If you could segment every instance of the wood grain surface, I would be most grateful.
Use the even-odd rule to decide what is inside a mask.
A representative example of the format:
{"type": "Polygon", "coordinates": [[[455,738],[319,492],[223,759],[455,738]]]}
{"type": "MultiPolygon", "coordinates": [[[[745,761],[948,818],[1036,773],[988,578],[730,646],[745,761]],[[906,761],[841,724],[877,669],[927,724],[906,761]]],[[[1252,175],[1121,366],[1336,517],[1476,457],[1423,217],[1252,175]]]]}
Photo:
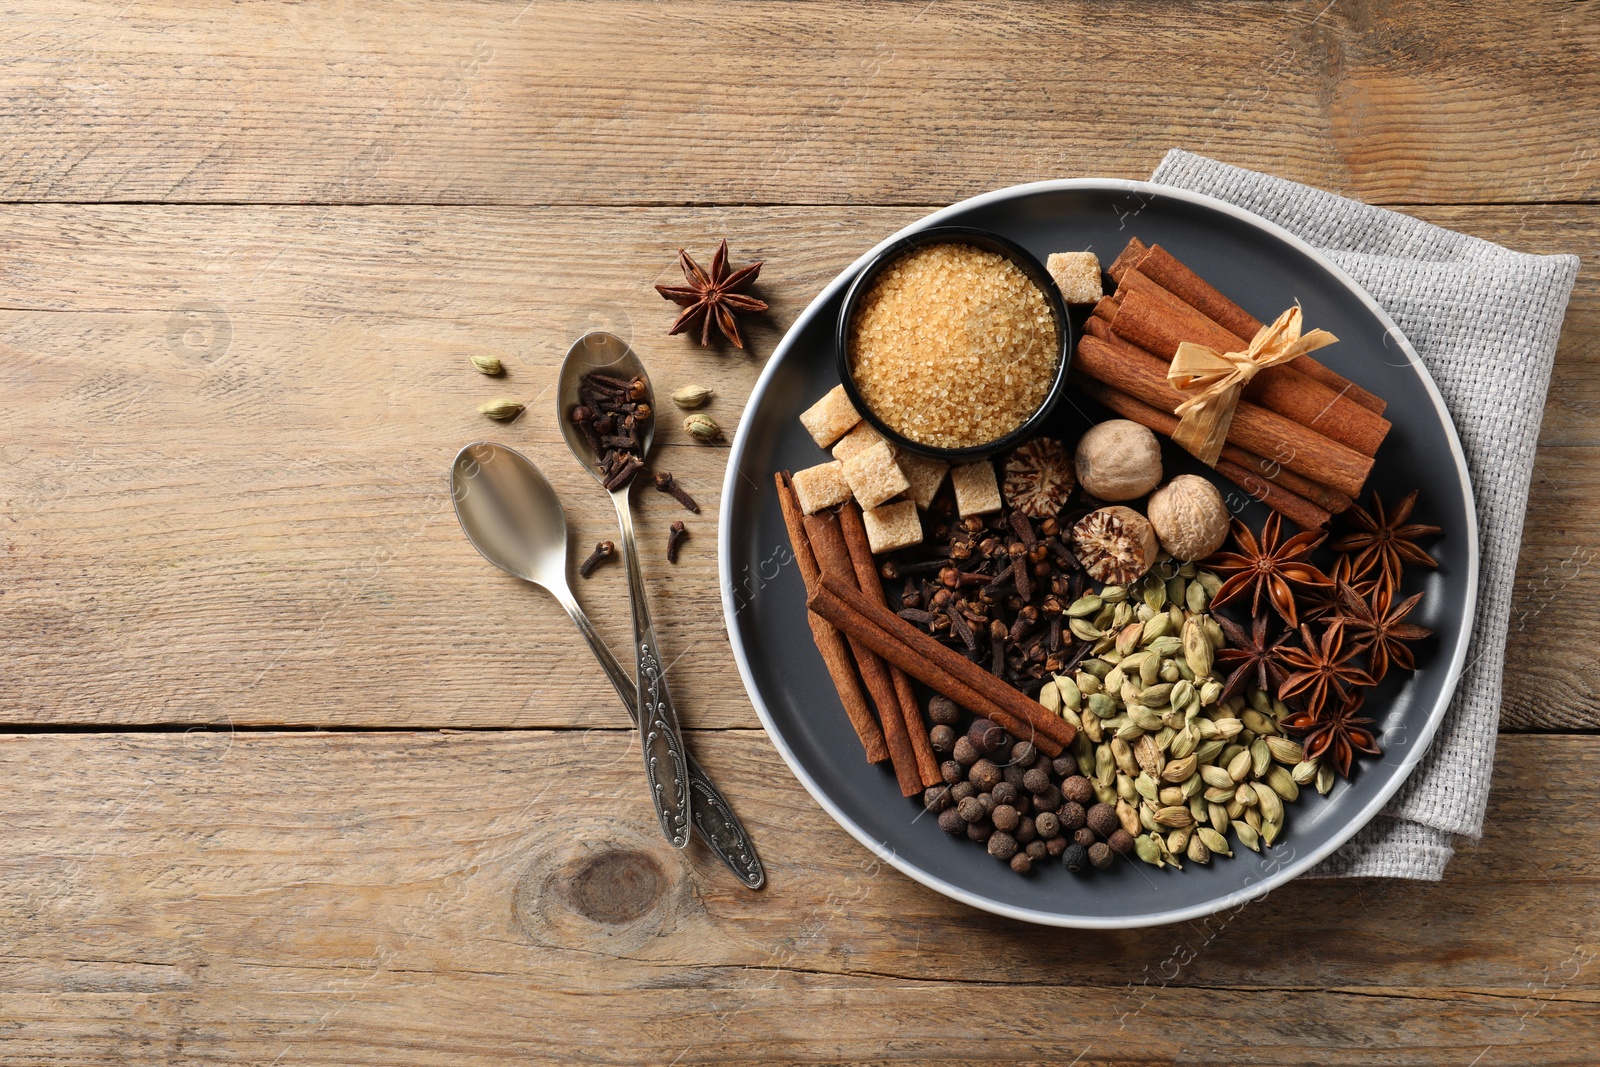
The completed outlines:
{"type": "MultiPolygon", "coordinates": [[[[969,910],[904,878],[859,846],[812,804],[757,730],[702,734],[697,748],[761,841],[773,881],[761,895],[745,892],[698,847],[677,854],[655,833],[628,736],[620,732],[65,735],[13,737],[0,745],[0,773],[9,784],[0,901],[8,942],[0,967],[0,1059],[17,1063],[224,1062],[258,1063],[760,1062],[946,1062],[1274,1064],[1581,1064],[1591,1052],[1597,993],[1592,917],[1600,901],[1600,860],[1547,828],[1583,822],[1587,803],[1546,784],[1597,769],[1590,739],[1507,737],[1498,760],[1486,840],[1459,855],[1442,884],[1303,880],[1207,921],[1112,934],[1045,930],[969,910]]],[[[1059,878],[1064,892],[1092,891],[1092,883],[1059,878]]]]}
{"type": "MultiPolygon", "coordinates": [[[[0,19],[0,686],[0,1062],[22,1064],[910,1063],[1591,1065],[1600,1024],[1600,851],[1587,827],[1600,795],[1600,277],[1600,15],[1590,2],[1468,0],[996,4],[528,2],[23,3],[0,19]],[[553,600],[489,568],[459,534],[444,481],[456,449],[487,436],[532,455],[566,499],[578,552],[614,531],[602,494],[566,452],[552,422],[554,372],[573,337],[603,327],[633,340],[664,390],[695,381],[718,391],[709,413],[731,430],[781,333],[835,273],[887,233],[947,202],[1010,183],[1068,176],[1144,177],[1174,145],[1340,191],[1519,249],[1583,256],[1550,390],[1518,573],[1494,795],[1482,840],[1463,843],[1442,884],[1302,880],[1206,922],[1110,934],[1041,930],[964,908],[888,869],[839,829],[791,777],[756,721],[727,649],[714,559],[724,448],[696,445],[666,419],[657,457],[703,504],[697,517],[649,489],[638,494],[645,575],[690,742],[747,823],[770,870],[767,890],[747,893],[698,844],[674,853],[656,833],[622,710],[553,600]],[[774,305],[743,352],[664,336],[675,310],[653,294],[681,246],[706,257],[724,235],[737,262],[765,259],[759,294],[774,305]],[[512,425],[490,424],[474,408],[502,394],[531,405],[512,425]],[[676,567],[663,561],[667,524],[682,517],[692,534],[676,567]],[[500,355],[509,374],[491,381],[467,366],[472,353],[500,355]]],[[[626,647],[626,583],[615,565],[575,585],[613,647],[626,647]]]]}

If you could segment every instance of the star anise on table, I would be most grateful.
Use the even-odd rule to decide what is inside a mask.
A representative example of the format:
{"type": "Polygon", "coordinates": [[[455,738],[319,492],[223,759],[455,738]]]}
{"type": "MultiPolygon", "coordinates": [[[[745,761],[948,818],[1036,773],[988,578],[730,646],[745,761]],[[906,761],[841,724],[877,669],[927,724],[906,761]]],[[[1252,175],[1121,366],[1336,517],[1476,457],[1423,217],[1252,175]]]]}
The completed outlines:
{"type": "Polygon", "coordinates": [[[1285,701],[1297,700],[1307,715],[1317,717],[1330,707],[1347,701],[1352,687],[1370,687],[1376,683],[1370,674],[1355,663],[1356,658],[1366,651],[1366,645],[1350,639],[1342,619],[1336,619],[1326,625],[1320,641],[1315,638],[1309,625],[1301,625],[1302,646],[1284,649],[1279,658],[1281,663],[1294,670],[1278,687],[1278,696],[1285,701]]]}
{"type": "Polygon", "coordinates": [[[700,344],[709,345],[714,324],[735,347],[744,348],[734,312],[760,313],[768,310],[769,304],[744,292],[756,280],[764,260],[730,273],[727,261],[727,241],[723,238],[716,252],[709,272],[703,270],[687,252],[680,248],[679,263],[687,282],[684,286],[655,285],[662,297],[685,307],[668,332],[670,337],[700,325],[700,344]]]}
{"type": "Polygon", "coordinates": [[[1266,613],[1255,615],[1250,633],[1232,620],[1219,614],[1214,616],[1228,640],[1228,645],[1215,653],[1216,663],[1233,669],[1228,676],[1220,699],[1224,701],[1244,691],[1246,685],[1252,681],[1264,692],[1273,695],[1287,676],[1278,661],[1285,645],[1295,637],[1294,630],[1287,631],[1274,639],[1269,636],[1270,616],[1266,613]]]}
{"type": "Polygon", "coordinates": [[[1304,731],[1302,742],[1305,759],[1320,759],[1331,754],[1332,761],[1342,776],[1348,778],[1355,750],[1381,756],[1381,750],[1374,735],[1368,728],[1373,720],[1356,715],[1364,702],[1364,693],[1357,691],[1342,699],[1337,706],[1319,715],[1303,712],[1285,721],[1285,726],[1296,731],[1304,731]]]}
{"type": "Polygon", "coordinates": [[[1418,491],[1414,490],[1387,514],[1381,499],[1373,492],[1371,512],[1357,505],[1351,506],[1346,513],[1361,529],[1337,539],[1330,546],[1334,551],[1356,553],[1353,565],[1356,572],[1364,573],[1376,564],[1391,587],[1398,588],[1402,567],[1407,563],[1432,568],[1437,567],[1437,562],[1415,542],[1420,538],[1439,533],[1440,527],[1422,524],[1407,523],[1418,499],[1418,491]]]}
{"type": "Polygon", "coordinates": [[[1369,652],[1369,672],[1375,681],[1382,680],[1391,663],[1407,671],[1415,670],[1414,654],[1406,642],[1422,640],[1432,635],[1432,630],[1403,621],[1423,598],[1420,592],[1393,606],[1393,590],[1382,584],[1368,597],[1363,597],[1347,583],[1341,583],[1339,588],[1341,620],[1354,638],[1367,644],[1369,652]]]}
{"type": "Polygon", "coordinates": [[[1231,531],[1239,552],[1220,552],[1210,557],[1205,566],[1228,576],[1212,600],[1213,605],[1222,606],[1242,597],[1247,590],[1252,590],[1251,611],[1253,616],[1260,614],[1263,593],[1292,630],[1300,624],[1292,584],[1310,588],[1328,587],[1333,583],[1322,571],[1309,562],[1310,553],[1326,536],[1319,531],[1306,531],[1282,541],[1280,516],[1275,512],[1265,521],[1259,541],[1242,521],[1233,519],[1231,531]]]}

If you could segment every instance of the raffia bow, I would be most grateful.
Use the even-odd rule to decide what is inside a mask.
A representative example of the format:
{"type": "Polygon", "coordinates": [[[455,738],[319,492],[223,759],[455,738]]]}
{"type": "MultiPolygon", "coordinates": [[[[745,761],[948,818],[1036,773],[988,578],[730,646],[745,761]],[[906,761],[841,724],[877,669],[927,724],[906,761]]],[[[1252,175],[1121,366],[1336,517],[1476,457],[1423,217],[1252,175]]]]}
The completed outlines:
{"type": "Polygon", "coordinates": [[[1220,352],[1201,344],[1186,342],[1179,345],[1168,371],[1168,382],[1180,391],[1192,394],[1174,410],[1181,419],[1171,439],[1210,466],[1214,466],[1224,444],[1243,388],[1262,370],[1282,364],[1335,342],[1338,338],[1321,328],[1301,336],[1301,310],[1297,302],[1272,324],[1261,327],[1243,352],[1220,352]]]}

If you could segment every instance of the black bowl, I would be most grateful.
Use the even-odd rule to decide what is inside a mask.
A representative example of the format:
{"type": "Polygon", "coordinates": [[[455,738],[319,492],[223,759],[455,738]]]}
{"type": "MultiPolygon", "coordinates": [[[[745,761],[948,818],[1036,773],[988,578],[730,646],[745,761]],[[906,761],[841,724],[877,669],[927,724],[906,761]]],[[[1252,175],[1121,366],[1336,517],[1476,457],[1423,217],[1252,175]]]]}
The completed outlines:
{"type": "Polygon", "coordinates": [[[885,247],[863,266],[845,294],[836,329],[838,373],[847,395],[862,417],[897,448],[958,463],[975,461],[1007,450],[1031,437],[1060,400],[1067,384],[1068,365],[1073,348],[1071,325],[1060,291],[1043,265],[1031,253],[1010,240],[983,229],[961,226],[941,226],[915,232],[885,247]],[[850,325],[858,305],[875,278],[891,261],[916,248],[939,243],[965,243],[1003,256],[1015,264],[1044,292],[1057,326],[1060,345],[1058,365],[1052,385],[1037,410],[1015,430],[991,442],[957,448],[939,447],[911,440],[888,426],[864,401],[853,380],[849,345],[850,325]]]}

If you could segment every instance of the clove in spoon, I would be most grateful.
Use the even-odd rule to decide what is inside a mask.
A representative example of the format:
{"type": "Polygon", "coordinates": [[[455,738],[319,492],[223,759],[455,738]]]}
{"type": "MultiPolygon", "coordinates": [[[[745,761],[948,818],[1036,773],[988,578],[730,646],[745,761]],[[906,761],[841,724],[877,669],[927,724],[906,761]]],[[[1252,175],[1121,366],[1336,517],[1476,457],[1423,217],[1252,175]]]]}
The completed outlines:
{"type": "MultiPolygon", "coordinates": [[[[567,578],[567,528],[564,510],[553,487],[532,462],[511,448],[481,441],[461,449],[451,467],[451,488],[458,520],[469,540],[486,559],[506,572],[545,589],[561,604],[578,628],[637,725],[637,685],[596,632],[571,591],[567,578]]],[[[764,867],[737,816],[694,758],[686,754],[689,788],[693,791],[692,822],[715,855],[751,889],[764,885],[764,867]]]]}
{"type": "MultiPolygon", "coordinates": [[[[621,552],[626,567],[633,621],[640,734],[647,778],[665,834],[674,847],[686,846],[692,803],[679,721],[661,660],[638,557],[630,501],[631,479],[622,485],[608,490],[620,525],[621,552]]],[[[638,377],[644,384],[644,399],[652,414],[638,425],[638,454],[647,458],[653,438],[655,399],[644,364],[625,341],[608,332],[594,331],[575,340],[564,359],[558,378],[557,419],[572,455],[606,488],[600,456],[568,414],[580,401],[580,387],[584,376],[596,370],[628,382],[638,377]]]]}

